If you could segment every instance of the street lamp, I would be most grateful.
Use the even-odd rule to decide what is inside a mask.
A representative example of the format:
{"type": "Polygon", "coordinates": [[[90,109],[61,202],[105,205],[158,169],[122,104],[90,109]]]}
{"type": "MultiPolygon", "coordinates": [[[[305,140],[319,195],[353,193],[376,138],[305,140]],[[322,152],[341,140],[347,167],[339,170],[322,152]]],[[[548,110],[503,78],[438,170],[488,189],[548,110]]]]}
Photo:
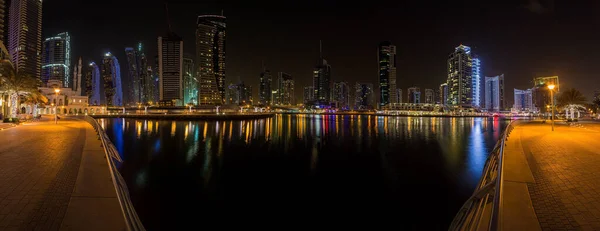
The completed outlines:
{"type": "Polygon", "coordinates": [[[55,93],[55,102],[56,100],[55,109],[55,124],[57,124],[58,118],[57,113],[58,99],[58,95],[60,91],[59,87],[54,89],[55,93]]]}
{"type": "Polygon", "coordinates": [[[547,86],[550,91],[551,101],[551,108],[552,112],[551,115],[552,131],[554,131],[554,103],[553,90],[555,87],[555,85],[553,84],[547,86]]]}

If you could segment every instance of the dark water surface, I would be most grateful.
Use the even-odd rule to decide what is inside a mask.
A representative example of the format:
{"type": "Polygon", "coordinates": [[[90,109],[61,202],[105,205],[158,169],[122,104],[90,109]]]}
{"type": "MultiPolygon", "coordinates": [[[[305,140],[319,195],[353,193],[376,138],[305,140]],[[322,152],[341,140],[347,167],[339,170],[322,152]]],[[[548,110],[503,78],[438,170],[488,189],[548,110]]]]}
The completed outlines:
{"type": "Polygon", "coordinates": [[[297,226],[324,227],[328,225],[339,228],[366,225],[370,227],[392,227],[396,229],[445,230],[458,209],[471,194],[478,181],[487,156],[499,138],[508,121],[489,118],[441,118],[315,115],[277,115],[271,119],[215,122],[193,121],[159,121],[128,119],[99,119],[125,162],[118,167],[128,184],[133,203],[147,230],[171,230],[189,228],[199,229],[207,225],[238,224],[246,228],[274,227],[287,230],[297,226]]]}

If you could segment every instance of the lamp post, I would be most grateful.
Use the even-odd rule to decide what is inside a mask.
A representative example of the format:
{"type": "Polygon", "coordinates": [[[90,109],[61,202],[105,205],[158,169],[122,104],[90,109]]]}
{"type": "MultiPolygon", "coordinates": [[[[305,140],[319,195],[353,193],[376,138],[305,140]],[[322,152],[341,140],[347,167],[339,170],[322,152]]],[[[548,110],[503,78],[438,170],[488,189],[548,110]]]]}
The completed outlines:
{"type": "Polygon", "coordinates": [[[56,102],[55,107],[55,124],[57,124],[58,120],[57,112],[58,100],[58,95],[60,91],[59,87],[58,89],[57,87],[55,90],[54,88],[55,94],[55,98],[56,102]]]}
{"type": "Polygon", "coordinates": [[[550,91],[551,101],[551,111],[552,109],[551,116],[552,131],[554,131],[554,103],[553,90],[555,87],[555,85],[553,84],[547,86],[550,91]]]}

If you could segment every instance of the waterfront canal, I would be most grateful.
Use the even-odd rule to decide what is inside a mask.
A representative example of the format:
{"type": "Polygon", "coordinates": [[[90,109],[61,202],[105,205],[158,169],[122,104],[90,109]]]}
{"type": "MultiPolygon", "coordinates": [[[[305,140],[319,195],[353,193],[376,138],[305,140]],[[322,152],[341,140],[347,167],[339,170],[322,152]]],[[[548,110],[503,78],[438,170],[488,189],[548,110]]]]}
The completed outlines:
{"type": "Polygon", "coordinates": [[[323,222],[334,227],[349,226],[360,223],[404,229],[446,230],[456,212],[471,194],[478,181],[487,156],[499,138],[508,121],[495,118],[459,118],[316,115],[277,115],[273,118],[247,121],[160,121],[112,118],[99,120],[124,160],[119,169],[127,183],[136,209],[147,230],[172,230],[176,227],[196,227],[248,221],[241,227],[264,227],[274,226],[286,229],[299,225],[314,226],[323,222]]]}

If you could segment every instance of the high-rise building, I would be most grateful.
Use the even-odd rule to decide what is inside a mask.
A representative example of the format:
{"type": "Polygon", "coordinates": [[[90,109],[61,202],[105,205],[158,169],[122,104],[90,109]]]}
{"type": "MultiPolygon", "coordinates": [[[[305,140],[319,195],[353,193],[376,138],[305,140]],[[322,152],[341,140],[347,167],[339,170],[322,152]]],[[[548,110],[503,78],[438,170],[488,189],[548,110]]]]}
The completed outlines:
{"type": "Polygon", "coordinates": [[[323,57],[322,52],[321,43],[320,46],[320,54],[317,65],[315,67],[313,73],[313,81],[314,95],[313,95],[315,103],[322,106],[326,105],[329,106],[331,94],[331,67],[323,57]]]}
{"type": "Polygon", "coordinates": [[[333,101],[335,104],[336,108],[341,109],[347,110],[350,109],[350,87],[348,83],[346,82],[334,82],[333,93],[333,101]]]}
{"type": "Polygon", "coordinates": [[[447,83],[443,83],[442,85],[441,83],[439,90],[440,96],[440,103],[444,105],[447,105],[448,103],[448,85],[447,83]]]}
{"type": "Polygon", "coordinates": [[[72,79],[70,75],[71,59],[70,37],[68,32],[64,32],[52,37],[46,38],[43,43],[42,58],[42,74],[41,78],[43,85],[47,84],[49,80],[59,80],[62,82],[62,86],[70,87],[72,79]]]}
{"type": "Polygon", "coordinates": [[[17,71],[37,78],[41,78],[41,51],[42,46],[41,42],[42,22],[42,0],[12,0],[10,5],[9,16],[9,30],[8,49],[11,56],[13,64],[17,71]]]}
{"type": "Polygon", "coordinates": [[[314,90],[313,86],[306,86],[305,88],[304,86],[303,100],[304,104],[311,104],[314,100],[314,90]]]}
{"type": "Polygon", "coordinates": [[[481,85],[480,81],[481,77],[481,68],[480,59],[473,56],[472,61],[472,90],[473,94],[472,99],[472,106],[475,107],[481,107],[481,85]]]}
{"type": "Polygon", "coordinates": [[[532,112],[534,111],[533,104],[533,100],[532,89],[521,90],[519,89],[514,89],[514,101],[513,110],[523,112],[532,112]]]}
{"type": "Polygon", "coordinates": [[[252,105],[253,100],[252,97],[252,87],[249,85],[245,85],[244,82],[241,82],[237,84],[229,84],[228,89],[226,93],[227,102],[228,104],[239,105],[252,105]]]}
{"type": "Polygon", "coordinates": [[[449,55],[448,62],[448,77],[447,81],[448,87],[448,100],[447,104],[450,106],[465,107],[471,107],[473,100],[473,85],[472,76],[473,68],[472,63],[471,48],[467,46],[461,45],[456,47],[454,52],[449,55]]]}
{"type": "MultiPolygon", "coordinates": [[[[546,87],[549,85],[555,85],[555,88],[553,89],[554,93],[558,93],[560,88],[559,80],[559,76],[551,76],[547,77],[537,77],[533,79],[534,85],[532,89],[533,93],[533,99],[535,110],[541,112],[548,112],[547,106],[551,104],[551,95],[549,89],[546,87]]],[[[557,94],[554,94],[555,98],[557,94]]]]}
{"type": "Polygon", "coordinates": [[[287,73],[283,72],[279,72],[278,75],[278,86],[279,100],[279,104],[284,105],[291,105],[295,104],[294,89],[294,81],[291,75],[287,73]]]}
{"type": "Polygon", "coordinates": [[[6,13],[6,7],[5,0],[0,0],[0,44],[1,42],[2,46],[5,46],[6,43],[5,38],[5,24],[7,20],[6,19],[7,14],[6,13]]]}
{"type": "Polygon", "coordinates": [[[433,104],[435,103],[434,90],[432,89],[425,89],[425,103],[428,104],[433,104]]]}
{"type": "Polygon", "coordinates": [[[107,106],[123,106],[123,97],[121,81],[121,77],[120,66],[117,58],[108,51],[103,59],[102,69],[101,71],[104,84],[105,101],[107,106]]]}
{"type": "Polygon", "coordinates": [[[412,104],[418,103],[416,104],[421,103],[421,95],[420,88],[416,87],[410,87],[412,88],[408,88],[408,103],[414,103],[412,104]]]}
{"type": "Polygon", "coordinates": [[[81,96],[82,90],[82,61],[81,56],[78,61],[77,65],[74,65],[73,78],[73,85],[72,89],[76,96],[81,96]]]}
{"type": "Polygon", "coordinates": [[[379,88],[379,106],[382,108],[387,106],[391,103],[395,103],[396,99],[396,61],[395,63],[396,55],[396,47],[389,42],[386,41],[379,44],[378,49],[379,88]]]}
{"type": "Polygon", "coordinates": [[[226,29],[226,17],[217,15],[202,15],[197,17],[196,42],[196,75],[200,82],[199,96],[198,99],[201,104],[224,104],[226,99],[225,94],[225,67],[226,29]]]}
{"type": "Polygon", "coordinates": [[[148,73],[147,66],[147,60],[143,49],[141,41],[136,48],[130,47],[125,48],[125,52],[127,57],[129,74],[128,75],[127,88],[131,90],[128,91],[128,104],[135,105],[139,103],[144,103],[150,101],[148,98],[151,79],[148,73]]]}
{"type": "Polygon", "coordinates": [[[90,105],[102,105],[101,94],[101,88],[100,81],[101,77],[99,68],[95,62],[91,62],[86,70],[85,74],[86,84],[86,94],[88,97],[88,101],[90,105]]]}
{"type": "Polygon", "coordinates": [[[263,66],[263,70],[260,74],[260,78],[259,83],[260,81],[259,90],[259,105],[267,106],[271,105],[272,101],[271,92],[272,81],[272,77],[270,71],[263,66]]]}
{"type": "Polygon", "coordinates": [[[158,64],[159,86],[159,100],[162,105],[179,106],[183,105],[184,94],[183,85],[183,42],[182,38],[171,32],[167,36],[158,38],[158,64]]]}
{"type": "Polygon", "coordinates": [[[504,80],[504,74],[492,77],[485,77],[485,108],[489,111],[500,111],[505,109],[504,80]]]}
{"type": "Polygon", "coordinates": [[[374,99],[373,84],[369,83],[356,83],[355,92],[355,109],[361,109],[359,110],[368,109],[372,109],[374,105],[374,99]]]}
{"type": "Polygon", "coordinates": [[[184,101],[185,105],[190,103],[195,105],[199,103],[197,101],[198,91],[198,82],[194,75],[195,70],[194,67],[194,63],[192,59],[188,58],[184,58],[183,61],[184,88],[184,101]]]}
{"type": "Polygon", "coordinates": [[[396,91],[396,102],[399,103],[403,103],[403,99],[402,94],[403,92],[401,88],[397,88],[396,91]]]}

